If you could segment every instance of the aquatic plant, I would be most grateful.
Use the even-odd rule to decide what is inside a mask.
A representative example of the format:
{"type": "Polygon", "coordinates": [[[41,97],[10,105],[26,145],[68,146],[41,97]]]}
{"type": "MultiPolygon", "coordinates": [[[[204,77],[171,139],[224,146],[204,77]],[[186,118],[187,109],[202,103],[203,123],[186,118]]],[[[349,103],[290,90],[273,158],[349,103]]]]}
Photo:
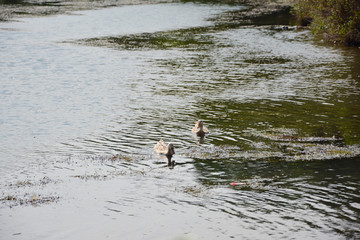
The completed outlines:
{"type": "Polygon", "coordinates": [[[191,195],[195,197],[200,197],[204,196],[209,193],[209,189],[207,187],[199,185],[195,185],[193,186],[182,186],[174,189],[177,191],[182,192],[183,192],[187,194],[191,195]]]}
{"type": "Polygon", "coordinates": [[[10,206],[8,207],[12,207],[20,205],[29,205],[38,206],[42,204],[57,202],[60,198],[57,196],[45,196],[38,194],[33,194],[27,193],[22,196],[18,196],[8,195],[4,197],[0,198],[0,203],[10,206]]]}
{"type": "Polygon", "coordinates": [[[272,178],[262,178],[258,176],[256,176],[249,179],[244,179],[239,182],[235,183],[231,183],[231,184],[235,189],[242,190],[246,190],[250,191],[252,190],[261,191],[265,191],[274,189],[277,187],[276,186],[271,184],[275,183],[278,180],[279,176],[275,176],[272,178]]]}
{"type": "Polygon", "coordinates": [[[132,34],[123,36],[107,37],[97,38],[83,39],[76,42],[80,43],[93,46],[104,46],[119,49],[133,50],[156,49],[161,50],[177,48],[185,48],[190,50],[194,48],[196,49],[203,48],[208,45],[214,44],[210,37],[197,34],[203,32],[205,28],[197,27],[199,28],[183,29],[178,30],[163,32],[132,34]]]}

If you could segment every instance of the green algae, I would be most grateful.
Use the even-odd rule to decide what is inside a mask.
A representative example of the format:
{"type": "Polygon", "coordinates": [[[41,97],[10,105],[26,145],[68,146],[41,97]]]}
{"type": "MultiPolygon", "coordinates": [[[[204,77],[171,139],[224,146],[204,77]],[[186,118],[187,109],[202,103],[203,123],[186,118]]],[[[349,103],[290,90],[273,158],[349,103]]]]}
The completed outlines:
{"type": "Polygon", "coordinates": [[[147,33],[135,34],[113,37],[115,36],[96,38],[84,39],[76,41],[78,43],[93,46],[100,46],[118,49],[121,50],[145,50],[150,49],[163,50],[176,48],[187,49],[206,49],[206,46],[214,44],[214,42],[209,35],[201,35],[197,34],[203,32],[202,28],[192,28],[190,29],[183,29],[171,31],[166,31],[151,33],[147,33]]]}

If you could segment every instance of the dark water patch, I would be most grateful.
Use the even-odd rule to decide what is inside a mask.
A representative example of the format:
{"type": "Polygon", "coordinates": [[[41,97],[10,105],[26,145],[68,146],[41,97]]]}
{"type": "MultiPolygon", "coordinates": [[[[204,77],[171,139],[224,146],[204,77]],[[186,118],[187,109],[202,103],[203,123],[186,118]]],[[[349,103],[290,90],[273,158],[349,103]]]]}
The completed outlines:
{"type": "Polygon", "coordinates": [[[256,64],[283,64],[292,61],[291,59],[282,58],[278,57],[271,58],[265,57],[258,57],[260,58],[245,59],[244,61],[245,63],[256,64]]]}
{"type": "MultiPolygon", "coordinates": [[[[355,169],[359,163],[359,157],[355,158],[345,158],[341,160],[337,159],[333,159],[321,161],[298,161],[294,162],[284,161],[263,161],[265,160],[251,161],[225,160],[221,161],[197,161],[195,164],[197,168],[202,174],[202,182],[210,184],[218,184],[218,180],[226,183],[247,181],[250,179],[257,178],[270,180],[272,184],[285,187],[288,185],[292,185],[297,186],[298,182],[309,182],[312,184],[316,183],[321,185],[326,183],[329,180],[339,182],[339,186],[344,187],[341,183],[344,179],[338,177],[341,176],[349,180],[356,174],[356,170],[352,169],[351,165],[353,162],[355,169]],[[216,170],[215,169],[224,173],[220,176],[212,175],[210,172],[216,170]]],[[[352,191],[349,191],[350,196],[352,191]]]]}
{"type": "Polygon", "coordinates": [[[1,4],[6,4],[4,5],[13,4],[18,5],[39,6],[58,6],[65,2],[66,1],[54,1],[40,0],[36,1],[22,0],[1,0],[0,3],[1,4]]]}
{"type": "Polygon", "coordinates": [[[262,26],[271,25],[294,25],[296,24],[296,20],[295,16],[291,13],[291,7],[289,6],[273,6],[275,9],[270,10],[270,8],[267,13],[264,10],[265,14],[260,14],[252,19],[253,23],[253,24],[262,26]]]}
{"type": "Polygon", "coordinates": [[[234,11],[230,11],[216,18],[212,18],[212,20],[216,21],[218,26],[230,28],[235,28],[241,26],[254,25],[258,26],[285,25],[287,26],[296,24],[295,17],[291,13],[291,8],[289,3],[279,4],[258,3],[255,1],[253,2],[248,2],[246,9],[241,9],[234,11]]]}
{"type": "Polygon", "coordinates": [[[246,132],[252,128],[257,130],[253,131],[253,135],[259,135],[263,131],[263,136],[271,140],[290,140],[308,142],[344,142],[348,144],[359,144],[357,136],[360,134],[358,128],[359,120],[356,111],[351,106],[338,102],[331,104],[327,104],[323,102],[316,102],[294,99],[294,101],[277,101],[263,100],[248,102],[240,102],[232,100],[210,102],[212,101],[204,101],[200,103],[203,110],[202,114],[205,121],[210,122],[223,132],[235,132],[239,134],[246,132]],[[214,115],[219,118],[213,118],[214,115]]]}
{"type": "Polygon", "coordinates": [[[1,4],[24,4],[24,1],[22,0],[1,0],[0,3],[1,4]]]}

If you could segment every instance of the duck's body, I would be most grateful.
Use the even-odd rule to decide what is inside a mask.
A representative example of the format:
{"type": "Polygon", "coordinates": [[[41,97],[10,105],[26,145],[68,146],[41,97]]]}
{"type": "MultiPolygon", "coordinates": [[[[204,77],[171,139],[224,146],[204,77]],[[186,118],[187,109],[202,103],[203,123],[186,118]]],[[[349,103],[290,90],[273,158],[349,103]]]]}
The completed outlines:
{"type": "Polygon", "coordinates": [[[154,151],[157,153],[167,155],[165,156],[170,157],[175,154],[174,147],[172,143],[169,143],[167,146],[165,143],[162,139],[154,146],[154,151]]]}
{"type": "Polygon", "coordinates": [[[208,133],[209,133],[208,128],[203,125],[203,121],[202,120],[198,120],[195,124],[194,129],[193,127],[192,132],[199,136],[203,136],[208,133]]]}

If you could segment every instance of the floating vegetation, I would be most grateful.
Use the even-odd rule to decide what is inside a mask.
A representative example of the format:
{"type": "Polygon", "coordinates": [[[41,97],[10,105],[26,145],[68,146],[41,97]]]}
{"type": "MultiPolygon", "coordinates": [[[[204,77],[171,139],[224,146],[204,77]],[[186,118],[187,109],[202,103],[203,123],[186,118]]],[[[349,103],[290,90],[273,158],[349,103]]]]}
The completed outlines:
{"type": "Polygon", "coordinates": [[[237,189],[244,190],[252,190],[265,191],[270,190],[276,188],[274,187],[276,186],[272,185],[278,178],[279,177],[270,178],[266,178],[254,177],[254,178],[242,180],[238,182],[234,182],[229,185],[231,185],[235,188],[237,189]]]}
{"type": "Polygon", "coordinates": [[[344,158],[348,158],[360,155],[360,150],[359,146],[337,146],[333,144],[315,144],[292,143],[290,144],[279,144],[290,153],[289,159],[298,160],[322,160],[329,159],[344,158]]]}
{"type": "Polygon", "coordinates": [[[239,153],[240,149],[240,147],[236,146],[226,145],[214,146],[216,145],[211,145],[209,146],[201,146],[193,147],[189,149],[185,152],[185,156],[193,158],[204,159],[223,158],[227,158],[233,156],[238,153],[239,153]]]}
{"type": "Polygon", "coordinates": [[[128,155],[116,154],[117,155],[113,155],[110,159],[112,161],[121,161],[123,160],[129,162],[133,160],[133,158],[132,157],[128,155]]]}
{"type": "Polygon", "coordinates": [[[41,178],[41,179],[36,181],[32,181],[28,179],[24,180],[20,180],[13,184],[8,185],[11,187],[18,187],[16,188],[24,187],[41,186],[43,186],[52,182],[56,182],[54,180],[50,179],[51,178],[44,176],[46,177],[41,178]]]}
{"type": "Polygon", "coordinates": [[[188,148],[183,155],[190,158],[202,160],[230,161],[249,160],[268,160],[272,161],[281,160],[289,161],[314,160],[323,160],[355,157],[360,155],[360,145],[343,145],[342,139],[334,136],[330,137],[302,136],[294,129],[280,128],[275,129],[262,130],[250,129],[246,130],[245,134],[253,140],[245,145],[239,146],[219,145],[221,146],[211,145],[204,145],[188,148]]]}
{"type": "Polygon", "coordinates": [[[293,61],[292,60],[287,58],[277,57],[257,57],[255,58],[249,58],[244,60],[245,63],[256,64],[283,64],[289,62],[293,61]]]}
{"type": "Polygon", "coordinates": [[[293,26],[287,26],[289,25],[282,26],[278,26],[274,25],[276,26],[271,26],[270,28],[271,30],[284,31],[291,31],[301,29],[301,27],[293,26]]]}
{"type": "Polygon", "coordinates": [[[37,205],[54,202],[60,198],[57,196],[51,196],[39,194],[40,189],[42,189],[47,185],[51,183],[56,183],[58,182],[46,176],[38,180],[32,180],[28,179],[24,180],[20,180],[15,183],[8,184],[3,186],[0,199],[0,203],[12,207],[20,205],[37,205]],[[35,190],[38,193],[34,193],[35,190]]]}
{"type": "Polygon", "coordinates": [[[43,204],[55,202],[59,200],[59,196],[45,196],[38,194],[31,194],[27,193],[22,196],[18,196],[8,195],[2,198],[0,198],[0,202],[1,202],[10,207],[12,207],[20,205],[30,205],[37,206],[43,204]]]}
{"type": "Polygon", "coordinates": [[[30,186],[34,185],[33,183],[28,180],[23,180],[25,181],[18,181],[18,182],[14,184],[10,184],[10,186],[22,187],[26,186],[30,186]]]}
{"type": "Polygon", "coordinates": [[[251,135],[258,137],[265,138],[273,141],[290,142],[316,142],[320,143],[333,142],[340,141],[341,139],[334,136],[330,137],[307,137],[299,136],[299,135],[295,129],[279,128],[275,128],[277,129],[271,129],[262,131],[258,131],[254,129],[250,130],[251,135]]]}
{"type": "Polygon", "coordinates": [[[185,186],[178,188],[175,189],[178,191],[183,192],[190,195],[198,197],[202,196],[207,193],[209,189],[203,186],[193,185],[195,186],[185,186]]]}
{"type": "Polygon", "coordinates": [[[194,49],[199,50],[207,48],[208,45],[214,44],[211,35],[199,34],[197,33],[203,33],[203,29],[199,27],[197,28],[183,29],[171,31],[165,31],[150,33],[133,34],[122,36],[116,36],[96,38],[84,39],[75,42],[78,43],[93,46],[99,46],[127,50],[144,50],[151,49],[162,50],[176,48],[190,49],[194,49]]]}
{"type": "Polygon", "coordinates": [[[92,174],[86,174],[82,175],[76,175],[72,177],[77,178],[83,180],[104,180],[109,178],[109,176],[108,175],[92,174]]]}
{"type": "Polygon", "coordinates": [[[141,155],[121,154],[115,154],[111,155],[92,155],[70,156],[65,162],[59,161],[56,167],[62,169],[67,169],[73,171],[78,168],[82,168],[87,167],[90,165],[95,167],[96,166],[107,166],[116,169],[121,168],[125,166],[129,166],[144,159],[145,157],[141,155]]]}
{"type": "Polygon", "coordinates": [[[143,170],[139,170],[132,169],[128,170],[122,170],[110,171],[106,173],[108,174],[99,174],[95,173],[91,174],[80,174],[72,176],[72,177],[77,178],[83,180],[108,180],[118,176],[145,176],[146,174],[147,173],[143,170]]]}
{"type": "Polygon", "coordinates": [[[309,136],[311,137],[300,136],[295,129],[279,128],[273,129],[260,131],[253,129],[247,132],[248,134],[271,142],[267,144],[273,145],[272,149],[276,152],[280,152],[282,153],[279,157],[286,160],[322,160],[340,158],[348,158],[358,156],[360,155],[360,147],[357,145],[341,146],[341,138],[336,138],[335,136],[329,137],[319,137],[309,136]]]}

